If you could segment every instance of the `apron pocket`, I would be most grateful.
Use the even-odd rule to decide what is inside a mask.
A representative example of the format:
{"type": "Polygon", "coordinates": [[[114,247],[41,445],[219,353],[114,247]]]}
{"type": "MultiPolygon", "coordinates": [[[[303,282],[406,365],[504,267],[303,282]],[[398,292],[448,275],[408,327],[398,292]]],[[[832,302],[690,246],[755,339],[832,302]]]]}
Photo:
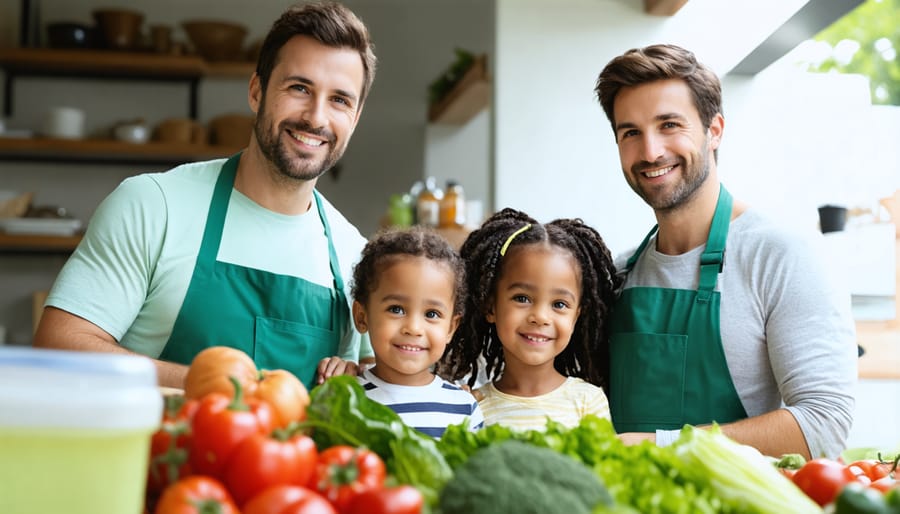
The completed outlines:
{"type": "Polygon", "coordinates": [[[253,358],[260,369],[284,369],[291,372],[299,378],[309,390],[314,384],[318,363],[323,358],[336,355],[339,344],[339,336],[336,332],[318,327],[290,321],[270,318],[256,317],[254,336],[253,358]]]}
{"type": "Polygon", "coordinates": [[[683,420],[687,336],[671,334],[620,333],[615,335],[611,349],[611,362],[617,363],[611,371],[612,416],[614,424],[652,424],[664,429],[681,429],[683,420]]]}

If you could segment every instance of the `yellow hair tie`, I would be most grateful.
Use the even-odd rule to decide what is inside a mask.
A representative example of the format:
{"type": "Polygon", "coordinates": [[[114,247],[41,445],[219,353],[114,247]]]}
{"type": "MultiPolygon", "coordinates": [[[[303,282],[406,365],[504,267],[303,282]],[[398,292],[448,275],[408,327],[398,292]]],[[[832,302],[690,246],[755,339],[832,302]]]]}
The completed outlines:
{"type": "Polygon", "coordinates": [[[529,223],[519,229],[511,234],[507,239],[503,245],[500,250],[500,255],[504,257],[508,248],[515,237],[531,228],[532,225],[529,223]]]}

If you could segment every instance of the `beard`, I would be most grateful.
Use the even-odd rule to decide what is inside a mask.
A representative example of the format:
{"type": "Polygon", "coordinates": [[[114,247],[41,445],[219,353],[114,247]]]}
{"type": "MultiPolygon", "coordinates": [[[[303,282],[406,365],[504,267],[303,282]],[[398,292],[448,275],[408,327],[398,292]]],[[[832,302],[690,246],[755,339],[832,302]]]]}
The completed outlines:
{"type": "Polygon", "coordinates": [[[265,95],[260,100],[259,114],[254,125],[254,133],[261,151],[272,164],[279,174],[287,178],[300,181],[308,181],[315,180],[331,168],[343,155],[346,145],[336,146],[336,134],[323,128],[315,128],[305,121],[283,121],[276,128],[265,106],[265,95]],[[305,152],[289,147],[281,141],[281,134],[286,133],[287,129],[293,132],[305,132],[325,139],[329,149],[327,155],[318,162],[314,161],[311,153],[305,152]]]}
{"type": "Polygon", "coordinates": [[[682,179],[671,188],[667,189],[666,185],[652,186],[642,186],[638,180],[631,177],[639,176],[642,171],[649,169],[656,169],[676,164],[662,160],[650,163],[643,160],[631,167],[631,175],[627,174],[629,186],[650,206],[656,211],[669,211],[676,210],[687,202],[706,180],[710,171],[708,139],[704,137],[704,144],[701,152],[693,154],[693,165],[688,166],[685,159],[681,157],[677,157],[677,163],[682,171],[682,179]]]}

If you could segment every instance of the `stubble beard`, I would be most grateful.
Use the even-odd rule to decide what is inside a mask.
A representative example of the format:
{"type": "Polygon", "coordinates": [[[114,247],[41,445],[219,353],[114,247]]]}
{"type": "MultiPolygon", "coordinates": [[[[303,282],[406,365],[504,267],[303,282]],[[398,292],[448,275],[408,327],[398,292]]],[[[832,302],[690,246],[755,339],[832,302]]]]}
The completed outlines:
{"type": "MultiPolygon", "coordinates": [[[[678,157],[679,168],[684,171],[681,179],[674,187],[668,192],[665,185],[658,186],[644,187],[636,180],[632,179],[628,180],[630,187],[656,212],[674,211],[686,204],[707,179],[710,173],[708,140],[705,139],[702,151],[694,156],[694,165],[690,167],[687,166],[684,158],[678,157]]],[[[629,177],[640,174],[640,169],[652,169],[662,167],[663,163],[650,163],[642,162],[632,168],[632,175],[625,174],[629,177]]]]}
{"type": "Polygon", "coordinates": [[[285,178],[297,181],[314,181],[331,168],[342,156],[346,147],[336,145],[336,138],[333,133],[324,129],[313,127],[304,121],[282,121],[277,130],[265,107],[265,96],[260,100],[259,114],[253,129],[261,152],[272,163],[272,168],[285,178]],[[327,155],[319,163],[312,161],[312,154],[291,149],[281,142],[280,134],[285,133],[288,127],[295,132],[304,132],[325,138],[329,147],[327,155]]]}

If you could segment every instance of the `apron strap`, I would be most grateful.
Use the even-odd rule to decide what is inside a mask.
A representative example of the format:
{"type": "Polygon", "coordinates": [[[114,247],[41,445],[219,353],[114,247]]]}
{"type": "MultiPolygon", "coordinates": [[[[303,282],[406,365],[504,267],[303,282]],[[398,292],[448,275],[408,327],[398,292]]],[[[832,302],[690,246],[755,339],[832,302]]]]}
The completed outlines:
{"type": "Polygon", "coordinates": [[[718,275],[722,271],[724,264],[725,245],[730,221],[733,201],[731,195],[721,184],[720,191],[705,250],[701,256],[700,263],[700,274],[697,301],[702,302],[708,302],[716,286],[718,275]]]}
{"type": "Polygon", "coordinates": [[[340,294],[344,289],[344,283],[341,272],[337,255],[335,248],[329,223],[325,214],[324,205],[318,192],[313,189],[314,198],[316,203],[317,211],[324,228],[326,237],[328,241],[329,259],[331,270],[333,275],[336,293],[340,294]]]}
{"type": "Polygon", "coordinates": [[[656,232],[658,229],[658,225],[655,225],[649,232],[636,250],[628,260],[625,267],[625,273],[628,273],[632,270],[638,259],[645,249],[651,238],[656,232]]]}
{"type": "Polygon", "coordinates": [[[239,152],[228,159],[223,165],[216,183],[210,205],[203,237],[197,259],[197,263],[214,263],[218,254],[223,232],[225,219],[241,153],[239,152]]]}

